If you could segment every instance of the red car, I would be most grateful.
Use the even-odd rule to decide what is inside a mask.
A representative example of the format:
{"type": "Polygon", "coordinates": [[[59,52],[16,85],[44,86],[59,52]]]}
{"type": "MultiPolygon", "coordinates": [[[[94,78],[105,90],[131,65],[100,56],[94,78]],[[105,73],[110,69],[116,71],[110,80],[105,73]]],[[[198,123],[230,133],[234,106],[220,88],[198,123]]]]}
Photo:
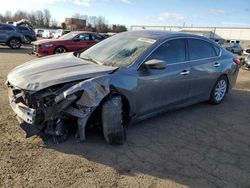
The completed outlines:
{"type": "Polygon", "coordinates": [[[87,49],[105,38],[104,36],[96,33],[88,32],[76,31],[78,32],[71,32],[65,35],[64,35],[57,39],[49,39],[39,40],[32,43],[33,45],[33,53],[37,55],[38,56],[42,56],[56,54],[75,51],[83,51],[87,49]]]}

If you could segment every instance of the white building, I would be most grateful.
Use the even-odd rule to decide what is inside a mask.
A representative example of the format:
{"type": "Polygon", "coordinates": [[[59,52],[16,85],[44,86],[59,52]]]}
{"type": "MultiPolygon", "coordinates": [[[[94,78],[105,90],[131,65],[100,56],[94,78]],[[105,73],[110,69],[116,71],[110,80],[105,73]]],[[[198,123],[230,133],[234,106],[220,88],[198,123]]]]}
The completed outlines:
{"type": "Polygon", "coordinates": [[[250,41],[250,28],[230,27],[195,27],[167,26],[154,26],[136,25],[132,25],[130,30],[145,30],[143,29],[152,30],[158,30],[175,31],[186,32],[195,34],[208,37],[213,39],[216,40],[225,40],[246,41],[250,41]]]}

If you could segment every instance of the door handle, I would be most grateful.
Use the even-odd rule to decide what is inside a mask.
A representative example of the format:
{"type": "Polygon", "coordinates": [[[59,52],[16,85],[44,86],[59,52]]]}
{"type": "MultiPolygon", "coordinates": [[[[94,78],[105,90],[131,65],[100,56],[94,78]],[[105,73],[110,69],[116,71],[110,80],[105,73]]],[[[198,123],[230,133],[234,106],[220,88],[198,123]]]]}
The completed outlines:
{"type": "Polygon", "coordinates": [[[219,67],[220,65],[220,63],[216,62],[215,64],[214,62],[214,67],[219,67]]]}
{"type": "Polygon", "coordinates": [[[190,71],[186,70],[184,70],[179,74],[183,75],[187,75],[190,74],[190,71]]]}

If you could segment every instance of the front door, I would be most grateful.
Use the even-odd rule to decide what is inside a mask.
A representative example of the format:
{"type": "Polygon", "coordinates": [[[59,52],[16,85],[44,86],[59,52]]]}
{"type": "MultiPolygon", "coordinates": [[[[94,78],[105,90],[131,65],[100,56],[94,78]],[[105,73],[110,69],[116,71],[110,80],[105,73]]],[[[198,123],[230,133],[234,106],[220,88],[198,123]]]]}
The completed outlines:
{"type": "Polygon", "coordinates": [[[90,47],[91,46],[92,46],[93,41],[91,40],[90,35],[91,34],[86,33],[82,33],[80,34],[75,37],[74,38],[71,45],[70,44],[71,51],[83,51],[90,47]]]}
{"type": "Polygon", "coordinates": [[[155,50],[145,62],[149,60],[155,60],[164,61],[166,64],[166,68],[161,70],[149,69],[143,69],[143,63],[138,71],[138,86],[136,94],[136,109],[138,116],[148,114],[167,107],[173,107],[187,100],[189,95],[189,91],[190,85],[189,86],[190,72],[190,66],[188,62],[186,62],[186,41],[183,39],[175,39],[166,42],[155,50]]]}

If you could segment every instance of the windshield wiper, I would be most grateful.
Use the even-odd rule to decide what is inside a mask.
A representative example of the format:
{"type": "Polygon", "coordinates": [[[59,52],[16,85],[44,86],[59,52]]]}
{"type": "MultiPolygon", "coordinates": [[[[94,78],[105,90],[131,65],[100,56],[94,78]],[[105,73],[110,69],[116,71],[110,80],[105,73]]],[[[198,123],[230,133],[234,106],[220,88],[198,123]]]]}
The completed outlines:
{"type": "Polygon", "coordinates": [[[82,57],[79,58],[90,61],[100,65],[102,65],[100,62],[93,58],[86,56],[82,57]]]}

